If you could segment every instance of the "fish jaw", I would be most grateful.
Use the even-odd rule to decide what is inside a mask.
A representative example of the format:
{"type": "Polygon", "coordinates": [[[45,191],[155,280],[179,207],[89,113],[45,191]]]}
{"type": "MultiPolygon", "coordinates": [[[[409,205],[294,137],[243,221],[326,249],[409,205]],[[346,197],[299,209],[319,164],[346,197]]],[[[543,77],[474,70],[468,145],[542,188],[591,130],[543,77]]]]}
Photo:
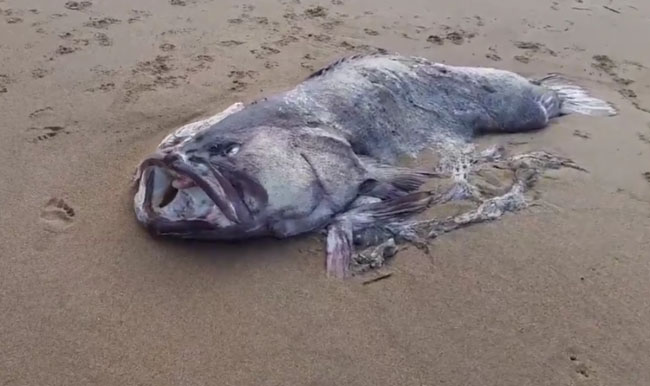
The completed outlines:
{"type": "Polygon", "coordinates": [[[135,181],[137,191],[134,197],[134,208],[138,221],[144,225],[153,233],[159,235],[173,235],[186,238],[201,234],[203,239],[209,232],[216,239],[237,238],[239,231],[244,233],[252,229],[258,230],[263,220],[259,208],[266,204],[265,190],[251,178],[242,173],[237,173],[206,163],[187,162],[182,154],[160,150],[144,160],[139,166],[135,181]],[[245,187],[256,186],[252,195],[249,190],[241,191],[242,183],[245,187]],[[255,211],[249,208],[251,201],[259,204],[255,211]],[[239,181],[232,181],[235,175],[239,181]]]}

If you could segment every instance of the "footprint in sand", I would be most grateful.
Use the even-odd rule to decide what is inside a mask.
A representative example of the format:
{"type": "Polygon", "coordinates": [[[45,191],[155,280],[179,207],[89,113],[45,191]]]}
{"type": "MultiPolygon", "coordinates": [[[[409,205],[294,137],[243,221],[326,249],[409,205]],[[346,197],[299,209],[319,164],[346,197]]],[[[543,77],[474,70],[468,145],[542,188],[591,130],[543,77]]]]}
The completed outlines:
{"type": "Polygon", "coordinates": [[[541,43],[526,41],[515,41],[514,44],[516,47],[524,51],[524,55],[517,55],[513,58],[520,62],[525,64],[529,63],[532,58],[538,53],[547,54],[551,56],[557,56],[556,52],[550,49],[541,43]]]}
{"type": "Polygon", "coordinates": [[[275,61],[265,61],[264,66],[266,69],[270,69],[275,68],[279,66],[279,63],[275,61]]]}
{"type": "Polygon", "coordinates": [[[488,48],[489,52],[490,53],[486,54],[486,58],[487,58],[494,61],[500,61],[501,59],[501,58],[498,54],[496,48],[492,47],[490,47],[488,48]]]}
{"type": "MultiPolygon", "coordinates": [[[[650,145],[650,134],[647,134],[647,135],[641,132],[637,132],[637,135],[640,141],[646,144],[650,145]]],[[[647,125],[650,127],[650,124],[647,125]]]]}
{"type": "Polygon", "coordinates": [[[170,43],[164,43],[159,46],[160,51],[167,52],[175,50],[176,46],[174,44],[170,43]]]}
{"type": "Polygon", "coordinates": [[[611,77],[613,81],[623,86],[628,86],[635,82],[630,79],[623,78],[618,75],[618,64],[607,55],[595,55],[591,58],[593,59],[592,67],[606,74],[611,77]]]}
{"type": "Polygon", "coordinates": [[[232,79],[232,85],[230,89],[232,91],[243,91],[248,85],[248,83],[244,82],[243,79],[248,78],[254,80],[258,74],[256,71],[248,71],[234,70],[229,73],[228,77],[232,79]]]}
{"type": "Polygon", "coordinates": [[[258,49],[254,49],[249,51],[258,59],[265,59],[267,56],[279,54],[281,51],[275,48],[271,47],[267,45],[263,45],[258,49]]]}
{"type": "Polygon", "coordinates": [[[74,222],[76,213],[74,209],[62,199],[58,198],[51,198],[44,206],[41,210],[39,218],[41,223],[46,230],[54,232],[63,232],[72,226],[74,222]]]}
{"type": "Polygon", "coordinates": [[[287,35],[278,40],[273,42],[272,44],[274,44],[278,46],[284,47],[288,45],[299,41],[299,39],[293,36],[289,35],[287,35]]]}
{"type": "Polygon", "coordinates": [[[250,18],[250,20],[257,24],[268,25],[269,23],[268,18],[266,17],[254,17],[250,18]]]}
{"type": "Polygon", "coordinates": [[[188,75],[179,73],[177,68],[174,64],[170,55],[158,55],[152,60],[138,62],[135,68],[134,67],[131,71],[135,78],[127,80],[123,85],[124,93],[123,101],[129,103],[137,101],[142,93],[154,91],[160,87],[168,89],[179,87],[182,82],[187,82],[188,75]]]}
{"type": "Polygon", "coordinates": [[[310,33],[306,35],[306,38],[311,39],[318,42],[323,43],[325,43],[331,41],[331,36],[326,34],[314,34],[310,33]]]}
{"type": "Polygon", "coordinates": [[[574,377],[582,381],[593,380],[596,378],[596,374],[592,366],[591,366],[581,357],[574,351],[576,350],[572,350],[568,358],[570,362],[574,372],[574,377]]]}
{"type": "Polygon", "coordinates": [[[374,36],[378,36],[379,34],[379,32],[375,30],[369,28],[365,28],[364,31],[367,35],[374,36]]]}
{"type": "Polygon", "coordinates": [[[148,11],[142,10],[131,10],[131,14],[132,16],[126,21],[130,24],[140,21],[153,15],[152,14],[152,13],[148,11]]]}
{"type": "Polygon", "coordinates": [[[0,74],[0,94],[9,92],[8,91],[7,86],[13,82],[9,76],[8,75],[0,74]]]}
{"type": "Polygon", "coordinates": [[[245,43],[243,41],[231,40],[225,40],[218,43],[220,46],[227,47],[231,47],[241,45],[245,43]]]}
{"type": "Polygon", "coordinates": [[[203,54],[202,55],[198,55],[192,58],[193,63],[194,62],[198,64],[187,68],[186,71],[191,72],[203,71],[210,68],[210,63],[213,63],[215,60],[214,56],[203,54]]]}
{"type": "Polygon", "coordinates": [[[94,87],[86,89],[87,92],[98,92],[96,91],[105,92],[109,92],[115,89],[115,83],[111,82],[107,82],[109,83],[103,83],[96,87],[94,87]]]}
{"type": "MultiPolygon", "coordinates": [[[[629,88],[634,82],[633,80],[621,77],[619,74],[619,64],[606,55],[595,55],[591,58],[593,59],[592,67],[606,74],[615,82],[622,87],[617,91],[638,110],[648,113],[650,113],[650,107],[646,106],[638,97],[635,91],[629,88]]],[[[643,69],[643,66],[637,63],[628,61],[623,61],[622,65],[639,69],[643,69]]]]}
{"type": "Polygon", "coordinates": [[[445,31],[445,36],[435,35],[430,35],[426,38],[427,42],[442,45],[444,44],[445,40],[450,42],[456,45],[461,45],[475,37],[477,33],[466,31],[462,29],[454,30],[450,27],[446,26],[442,26],[445,31]]]}
{"type": "Polygon", "coordinates": [[[38,118],[44,116],[53,112],[53,108],[49,106],[46,106],[46,107],[38,109],[29,114],[29,118],[33,119],[38,118]]]}
{"type": "Polygon", "coordinates": [[[69,1],[64,4],[64,7],[71,10],[75,10],[80,11],[92,6],[92,2],[88,1],[79,1],[81,2],[75,1],[69,1]]]}
{"type": "Polygon", "coordinates": [[[68,134],[69,132],[64,130],[66,129],[61,126],[48,126],[41,128],[32,128],[29,130],[35,130],[39,131],[38,135],[29,142],[35,143],[46,140],[56,136],[57,135],[62,132],[68,134]]]}
{"type": "Polygon", "coordinates": [[[321,7],[323,6],[317,6],[315,7],[306,9],[304,13],[307,17],[312,18],[323,17],[327,16],[327,8],[321,7]]]}
{"type": "Polygon", "coordinates": [[[49,74],[52,71],[47,69],[41,68],[36,68],[32,70],[31,74],[34,79],[39,79],[43,78],[49,74]]]}
{"type": "Polygon", "coordinates": [[[526,56],[522,55],[517,55],[513,57],[515,58],[514,59],[522,63],[527,64],[530,62],[530,58],[526,56]]]}
{"type": "Polygon", "coordinates": [[[443,38],[437,35],[429,35],[426,40],[427,42],[436,44],[441,45],[445,44],[443,38]]]}
{"type": "Polygon", "coordinates": [[[94,38],[97,43],[101,46],[107,47],[112,45],[112,41],[108,36],[107,34],[98,32],[99,33],[95,33],[94,38]]]}
{"type": "Polygon", "coordinates": [[[84,26],[93,28],[102,29],[106,29],[111,25],[121,23],[121,20],[114,18],[109,17],[105,17],[103,18],[90,18],[90,21],[84,23],[84,26]]]}
{"type": "Polygon", "coordinates": [[[589,139],[591,138],[590,134],[576,129],[575,131],[574,129],[573,136],[575,136],[584,139],[589,139]]]}
{"type": "Polygon", "coordinates": [[[59,45],[55,52],[58,55],[65,55],[70,54],[78,50],[79,49],[78,47],[74,47],[59,45]]]}
{"type": "Polygon", "coordinates": [[[157,55],[155,59],[146,61],[138,62],[136,68],[132,71],[135,73],[144,73],[153,76],[161,75],[171,71],[175,68],[171,63],[172,57],[168,55],[157,55]]]}
{"type": "Polygon", "coordinates": [[[4,15],[6,17],[5,20],[7,24],[14,24],[23,23],[23,18],[17,16],[22,16],[23,12],[19,10],[18,11],[11,9],[6,9],[3,11],[0,7],[0,15],[4,15]]]}
{"type": "Polygon", "coordinates": [[[203,55],[198,55],[192,59],[193,61],[204,62],[213,62],[215,61],[214,57],[210,55],[202,54],[203,55]]]}

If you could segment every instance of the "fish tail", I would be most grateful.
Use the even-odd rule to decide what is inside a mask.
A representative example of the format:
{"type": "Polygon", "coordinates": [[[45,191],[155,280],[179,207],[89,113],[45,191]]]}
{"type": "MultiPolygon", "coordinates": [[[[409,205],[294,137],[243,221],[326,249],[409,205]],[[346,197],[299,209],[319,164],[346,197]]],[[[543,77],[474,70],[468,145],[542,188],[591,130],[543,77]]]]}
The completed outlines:
{"type": "Polygon", "coordinates": [[[573,113],[591,116],[613,116],[618,114],[618,110],[611,103],[592,96],[586,89],[574,83],[565,77],[559,74],[549,74],[549,75],[535,82],[545,88],[553,91],[555,95],[548,93],[542,96],[540,102],[547,112],[549,117],[572,114],[573,113]]]}

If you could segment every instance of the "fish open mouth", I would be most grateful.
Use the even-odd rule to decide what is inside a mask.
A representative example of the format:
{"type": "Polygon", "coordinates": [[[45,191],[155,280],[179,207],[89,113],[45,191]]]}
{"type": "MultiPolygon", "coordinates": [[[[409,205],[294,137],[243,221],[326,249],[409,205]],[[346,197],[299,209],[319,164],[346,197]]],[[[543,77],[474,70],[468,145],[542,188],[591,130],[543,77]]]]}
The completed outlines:
{"type": "Polygon", "coordinates": [[[138,187],[134,203],[138,219],[157,233],[186,233],[195,230],[210,230],[251,223],[267,200],[266,191],[254,179],[243,173],[216,166],[206,162],[188,163],[178,155],[156,154],[143,161],[138,169],[137,181],[138,187]]]}

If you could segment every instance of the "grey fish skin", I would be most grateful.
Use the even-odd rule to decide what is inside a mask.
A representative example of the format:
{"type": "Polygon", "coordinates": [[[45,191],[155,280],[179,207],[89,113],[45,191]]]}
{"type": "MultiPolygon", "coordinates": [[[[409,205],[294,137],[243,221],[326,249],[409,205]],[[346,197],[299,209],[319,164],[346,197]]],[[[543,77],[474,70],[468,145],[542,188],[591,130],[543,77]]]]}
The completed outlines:
{"type": "Polygon", "coordinates": [[[432,143],[451,137],[469,141],[474,135],[486,132],[519,132],[544,128],[550,119],[562,114],[560,107],[562,99],[554,90],[535,84],[528,79],[508,71],[489,68],[460,67],[434,63],[422,58],[393,55],[369,55],[344,58],[317,72],[293,89],[252,103],[243,110],[226,118],[206,131],[203,140],[191,144],[200,147],[212,141],[211,135],[237,135],[238,131],[262,125],[288,128],[310,126],[326,127],[336,130],[349,142],[357,154],[370,156],[386,163],[393,163],[401,156],[415,154],[432,143]]]}
{"type": "Polygon", "coordinates": [[[233,240],[264,236],[284,238],[330,226],[328,261],[336,275],[344,275],[353,232],[408,216],[425,209],[435,199],[422,192],[415,192],[432,173],[396,167],[397,160],[404,156],[416,156],[421,150],[438,145],[469,142],[474,136],[490,132],[521,132],[544,128],[552,118],[571,113],[599,116],[616,114],[615,108],[555,74],[533,81],[511,72],[497,69],[453,66],[432,62],[422,58],[396,55],[358,55],[342,59],[318,71],[292,89],[243,105],[234,105],[222,114],[180,129],[164,140],[157,151],[140,165],[136,181],[139,185],[134,204],[137,218],[155,234],[195,239],[233,240]],[[359,196],[376,197],[382,201],[353,205],[359,196]]]}

